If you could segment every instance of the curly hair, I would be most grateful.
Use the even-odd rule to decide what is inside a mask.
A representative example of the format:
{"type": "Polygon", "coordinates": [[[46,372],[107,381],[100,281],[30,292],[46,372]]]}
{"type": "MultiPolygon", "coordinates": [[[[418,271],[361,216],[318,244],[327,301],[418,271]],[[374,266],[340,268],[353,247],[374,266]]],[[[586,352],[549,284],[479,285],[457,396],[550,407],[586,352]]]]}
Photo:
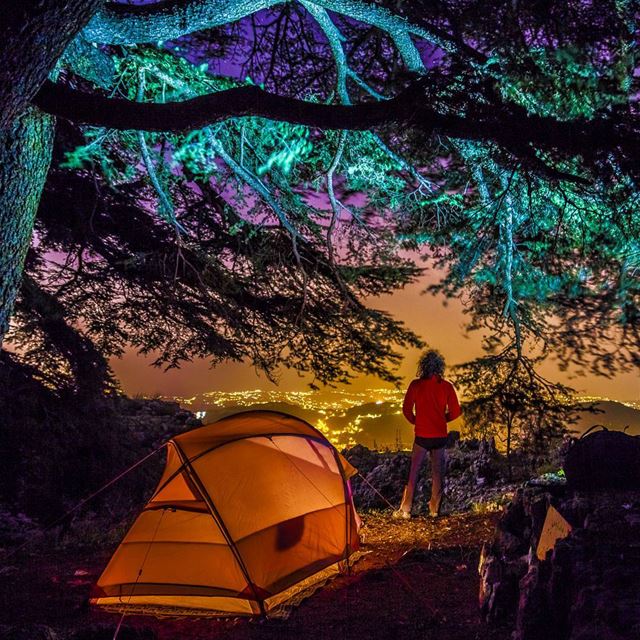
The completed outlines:
{"type": "Polygon", "coordinates": [[[431,377],[435,375],[439,376],[443,376],[445,369],[445,362],[443,357],[437,350],[428,350],[423,353],[420,358],[418,363],[417,376],[422,379],[431,377]]]}

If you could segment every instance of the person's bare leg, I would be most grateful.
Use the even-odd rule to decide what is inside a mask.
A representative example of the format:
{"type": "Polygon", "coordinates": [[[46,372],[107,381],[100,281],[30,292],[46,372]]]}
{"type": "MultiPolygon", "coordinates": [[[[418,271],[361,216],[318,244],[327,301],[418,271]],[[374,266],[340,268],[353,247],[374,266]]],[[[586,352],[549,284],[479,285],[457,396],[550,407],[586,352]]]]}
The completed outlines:
{"type": "Polygon", "coordinates": [[[430,450],[430,455],[432,482],[431,498],[429,504],[430,515],[437,515],[440,507],[443,491],[445,464],[445,448],[430,450]]]}
{"type": "Polygon", "coordinates": [[[408,513],[411,511],[417,479],[420,468],[426,457],[427,450],[414,443],[412,453],[411,465],[408,482],[405,488],[400,509],[408,513]]]}

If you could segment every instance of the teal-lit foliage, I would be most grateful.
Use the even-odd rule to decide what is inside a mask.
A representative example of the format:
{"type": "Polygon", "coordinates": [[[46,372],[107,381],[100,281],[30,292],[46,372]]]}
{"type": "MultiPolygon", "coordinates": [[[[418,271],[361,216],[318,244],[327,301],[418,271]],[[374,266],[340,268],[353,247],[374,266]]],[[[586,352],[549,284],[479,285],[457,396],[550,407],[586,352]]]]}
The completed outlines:
{"type": "MultiPolygon", "coordinates": [[[[175,257],[164,244],[129,256],[125,274],[109,264],[122,249],[107,251],[93,234],[100,216],[94,213],[82,245],[97,243],[91,258],[70,282],[60,277],[60,296],[106,355],[121,353],[124,340],[146,352],[160,353],[157,363],[172,366],[204,354],[214,361],[247,359],[273,377],[281,366],[311,374],[319,382],[347,381],[355,371],[372,373],[396,381],[390,367],[399,361],[394,345],[419,346],[418,338],[385,314],[364,307],[361,298],[386,293],[414,278],[418,270],[398,254],[399,243],[391,224],[394,211],[377,205],[385,199],[386,183],[393,184],[397,194],[396,213],[408,193],[409,178],[401,176],[398,162],[390,160],[370,133],[354,133],[335,163],[341,135],[257,118],[227,121],[216,126],[178,134],[145,134],[84,128],[85,143],[66,152],[61,168],[82,175],[94,175],[116,193],[157,214],[158,234],[175,231],[178,237],[175,257]],[[367,189],[370,198],[341,203],[335,212],[326,197],[326,174],[334,163],[340,192],[367,189]],[[127,307],[137,306],[145,287],[158,298],[133,315],[127,307]],[[379,161],[377,174],[359,169],[368,155],[379,161]],[[357,167],[349,181],[341,176],[351,161],[357,167]],[[113,291],[125,285],[125,297],[109,301],[113,291]],[[373,226],[363,219],[374,215],[377,221],[373,226]],[[166,297],[162,286],[176,290],[166,297]]],[[[181,100],[238,85],[236,81],[212,76],[205,65],[192,65],[173,50],[131,46],[115,57],[115,91],[127,99],[158,101],[181,100]]],[[[47,364],[47,372],[63,368],[64,357],[43,355],[42,342],[33,339],[40,334],[32,328],[28,358],[47,364]]],[[[32,311],[28,305],[18,311],[25,327],[32,311]]],[[[38,280],[43,276],[44,266],[35,262],[38,280]]],[[[135,243],[128,238],[122,250],[133,250],[135,243]]],[[[119,198],[105,197],[115,208],[119,198]]],[[[50,246],[48,234],[42,247],[50,246]]]]}
{"type": "Polygon", "coordinates": [[[261,143],[267,148],[271,146],[275,149],[266,159],[264,163],[257,168],[256,175],[262,176],[276,169],[286,176],[290,173],[295,165],[305,162],[311,155],[313,148],[308,128],[300,126],[281,126],[286,131],[279,131],[276,125],[269,126],[265,123],[265,128],[261,143]]]}
{"type": "MultiPolygon", "coordinates": [[[[250,118],[241,120],[230,119],[219,125],[182,134],[144,134],[146,144],[152,159],[154,180],[150,180],[149,169],[141,159],[139,136],[132,132],[107,132],[86,128],[87,143],[68,153],[65,166],[71,168],[96,166],[113,186],[142,181],[150,183],[148,197],[157,201],[160,210],[166,201],[180,218],[175,202],[185,180],[214,185],[230,208],[240,217],[234,228],[236,233],[251,233],[255,225],[274,224],[286,227],[294,242],[309,242],[318,247],[330,247],[331,259],[341,264],[343,281],[357,285],[358,275],[375,266],[382,275],[374,291],[382,292],[393,283],[395,270],[404,264],[397,256],[399,244],[394,235],[395,217],[409,215],[421,205],[421,198],[416,197],[414,179],[404,171],[399,161],[385,152],[374,134],[367,132],[350,132],[335,168],[335,181],[341,191],[367,194],[345,202],[340,200],[335,211],[326,197],[326,175],[336,156],[340,133],[314,131],[301,126],[250,118]],[[374,215],[376,220],[374,227],[364,222],[363,217],[374,215]]],[[[116,61],[118,91],[127,97],[154,101],[179,100],[234,86],[236,81],[210,76],[205,65],[194,65],[169,50],[136,46],[116,61]]]]}
{"type": "Polygon", "coordinates": [[[466,290],[472,315],[471,328],[486,330],[486,349],[498,348],[507,338],[517,340],[520,349],[551,351],[565,363],[579,364],[605,375],[620,366],[635,367],[640,282],[637,277],[637,246],[640,235],[640,221],[634,213],[635,196],[625,185],[608,185],[606,190],[588,189],[569,183],[550,183],[516,167],[506,168],[497,163],[486,149],[478,145],[460,144],[457,149],[463,159],[473,167],[474,188],[468,190],[462,203],[458,194],[440,201],[446,223],[421,232],[415,240],[435,248],[436,260],[448,275],[432,288],[453,297],[466,290]]]}
{"type": "MultiPolygon", "coordinates": [[[[297,268],[297,284],[303,291],[318,275],[302,260],[300,247],[309,247],[322,256],[348,306],[361,296],[389,291],[416,273],[398,253],[402,248],[420,251],[446,275],[432,289],[465,299],[470,329],[482,330],[489,359],[479,362],[486,368],[521,367],[553,353],[563,366],[573,365],[606,375],[639,365],[640,252],[635,161],[625,150],[567,149],[560,140],[539,146],[505,133],[498,143],[430,136],[415,131],[325,132],[258,118],[241,118],[184,134],[145,134],[85,129],[86,143],[67,154],[68,169],[98,171],[114,189],[136,189],[141,205],[155,204],[163,226],[175,230],[180,243],[198,243],[198,228],[191,223],[184,187],[216,194],[228,220],[228,234],[239,240],[254,239],[266,230],[285,233],[297,268]]],[[[560,123],[633,117],[638,87],[633,2],[514,3],[497,0],[444,0],[436,4],[411,3],[402,21],[377,6],[335,2],[330,16],[321,3],[289,3],[270,10],[264,23],[251,22],[254,40],[243,48],[243,28],[234,30],[238,56],[247,55],[239,76],[272,90],[315,101],[341,103],[390,96],[404,84],[401,66],[415,74],[427,71],[423,59],[431,60],[423,98],[441,114],[467,118],[481,129],[487,113],[500,113],[506,122],[533,122],[544,139],[546,121],[560,123]],[[435,43],[420,56],[414,39],[423,37],[435,43]],[[339,17],[341,6],[351,19],[339,17]]],[[[62,61],[60,73],[73,72],[131,100],[177,101],[235,86],[242,82],[216,74],[189,43],[94,48],[85,61],[62,61]]],[[[80,46],[71,57],[84,55],[80,46]]]]}
{"type": "MultiPolygon", "coordinates": [[[[314,212],[311,207],[293,193],[300,188],[321,187],[324,175],[335,154],[338,137],[336,133],[311,131],[306,127],[256,118],[240,120],[231,119],[216,127],[179,134],[145,134],[158,166],[169,164],[172,174],[165,177],[176,184],[184,178],[205,180],[217,177],[222,182],[229,179],[247,184],[238,168],[246,170],[254,178],[279,191],[279,201],[285,210],[288,204],[314,212]],[[234,163],[225,162],[225,157],[230,158],[234,163]]],[[[228,79],[210,76],[205,65],[195,66],[169,50],[137,47],[116,61],[118,92],[131,99],[137,99],[140,88],[140,74],[144,74],[144,99],[150,101],[174,101],[225,89],[239,84],[228,79]]],[[[388,209],[396,212],[409,204],[410,182],[398,162],[384,153],[370,132],[351,132],[339,168],[348,190],[365,192],[371,202],[384,202],[385,207],[376,207],[382,217],[388,209]]],[[[87,143],[68,153],[65,167],[78,168],[97,163],[113,185],[123,181],[131,182],[147,172],[134,158],[139,152],[137,137],[134,133],[108,132],[86,128],[87,143]]],[[[240,187],[232,196],[245,204],[247,196],[240,187]]],[[[322,210],[315,210],[316,215],[323,216],[322,210]]]]}
{"type": "Polygon", "coordinates": [[[600,52],[599,59],[594,60],[591,52],[582,50],[576,46],[569,45],[561,48],[532,47],[522,54],[521,59],[489,60],[486,65],[499,67],[502,80],[499,86],[504,98],[522,106],[530,112],[563,120],[573,120],[579,118],[591,119],[604,109],[627,104],[636,57],[633,47],[627,46],[614,53],[605,50],[600,52]]]}

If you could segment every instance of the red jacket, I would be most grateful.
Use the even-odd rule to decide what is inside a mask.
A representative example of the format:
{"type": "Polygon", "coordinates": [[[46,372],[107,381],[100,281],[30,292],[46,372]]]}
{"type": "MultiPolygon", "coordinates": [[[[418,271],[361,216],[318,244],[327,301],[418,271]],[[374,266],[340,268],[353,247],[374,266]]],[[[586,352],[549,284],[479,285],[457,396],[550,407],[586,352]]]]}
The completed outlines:
{"type": "Polygon", "coordinates": [[[454,388],[452,384],[439,376],[433,376],[429,378],[416,379],[411,382],[406,393],[403,404],[403,414],[409,422],[415,425],[415,435],[419,437],[438,438],[447,436],[447,423],[455,419],[461,415],[460,405],[454,388]]]}

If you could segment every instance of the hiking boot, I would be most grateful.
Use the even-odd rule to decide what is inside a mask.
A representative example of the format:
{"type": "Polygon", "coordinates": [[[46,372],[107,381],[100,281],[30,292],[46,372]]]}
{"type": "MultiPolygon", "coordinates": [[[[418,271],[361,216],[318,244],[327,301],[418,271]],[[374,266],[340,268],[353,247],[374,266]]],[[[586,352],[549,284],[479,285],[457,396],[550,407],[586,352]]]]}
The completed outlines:
{"type": "Polygon", "coordinates": [[[397,510],[393,512],[392,517],[394,519],[400,519],[407,520],[411,518],[411,516],[410,512],[405,511],[402,509],[397,509],[397,510]]]}

